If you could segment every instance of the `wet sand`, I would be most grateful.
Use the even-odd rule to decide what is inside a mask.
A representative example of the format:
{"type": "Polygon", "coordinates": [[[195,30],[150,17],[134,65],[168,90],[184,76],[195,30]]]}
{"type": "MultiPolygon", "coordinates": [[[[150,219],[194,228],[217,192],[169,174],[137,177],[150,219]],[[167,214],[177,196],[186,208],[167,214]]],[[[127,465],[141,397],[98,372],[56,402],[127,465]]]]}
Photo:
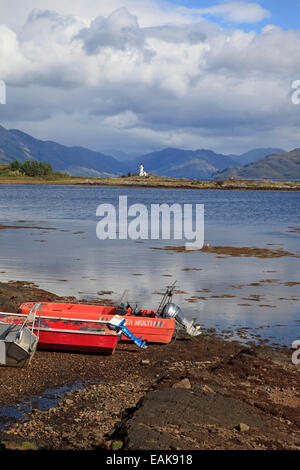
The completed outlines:
{"type": "MultiPolygon", "coordinates": [[[[2,368],[0,375],[0,400],[2,412],[8,406],[12,406],[42,395],[46,391],[55,390],[56,404],[43,410],[39,409],[37,398],[29,411],[26,422],[9,420],[0,435],[0,441],[5,448],[26,448],[56,450],[85,450],[120,449],[131,450],[264,449],[300,449],[300,383],[299,366],[292,364],[292,351],[285,348],[276,351],[262,344],[250,343],[246,346],[236,341],[226,341],[212,330],[207,330],[199,337],[193,339],[181,336],[167,345],[150,344],[146,350],[140,350],[133,344],[120,343],[112,356],[37,351],[29,367],[25,369],[2,368]],[[60,387],[71,387],[66,393],[60,387]]],[[[0,284],[0,300],[1,310],[15,312],[23,301],[65,301],[76,300],[71,298],[62,298],[28,283],[13,282],[0,284]]]]}

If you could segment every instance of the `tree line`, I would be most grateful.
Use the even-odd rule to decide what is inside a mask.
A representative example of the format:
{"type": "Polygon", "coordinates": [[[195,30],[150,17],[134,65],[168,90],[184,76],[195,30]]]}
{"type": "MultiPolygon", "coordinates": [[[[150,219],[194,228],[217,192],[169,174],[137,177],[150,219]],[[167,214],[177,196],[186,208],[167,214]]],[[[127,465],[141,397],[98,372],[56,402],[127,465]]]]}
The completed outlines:
{"type": "Polygon", "coordinates": [[[16,160],[9,165],[9,169],[12,171],[17,171],[27,176],[34,177],[38,176],[42,177],[52,175],[53,171],[51,164],[45,162],[41,162],[33,160],[27,160],[23,162],[16,160]]]}

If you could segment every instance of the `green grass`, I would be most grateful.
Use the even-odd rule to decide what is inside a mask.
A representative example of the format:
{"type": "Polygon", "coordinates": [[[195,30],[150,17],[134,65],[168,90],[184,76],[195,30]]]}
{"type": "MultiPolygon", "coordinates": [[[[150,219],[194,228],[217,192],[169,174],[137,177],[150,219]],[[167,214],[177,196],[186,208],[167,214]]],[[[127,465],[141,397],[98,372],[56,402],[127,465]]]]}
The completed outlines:
{"type": "Polygon", "coordinates": [[[0,184],[37,184],[41,185],[45,184],[62,185],[86,185],[105,186],[166,188],[200,189],[223,190],[256,190],[263,189],[276,190],[285,189],[300,190],[300,182],[278,182],[270,180],[261,181],[249,180],[232,180],[228,179],[213,181],[190,180],[186,178],[161,177],[154,175],[147,177],[140,177],[136,175],[129,176],[127,175],[115,177],[105,177],[101,178],[73,176],[59,172],[43,177],[30,177],[14,172],[8,171],[8,165],[1,164],[0,167],[0,184]]]}

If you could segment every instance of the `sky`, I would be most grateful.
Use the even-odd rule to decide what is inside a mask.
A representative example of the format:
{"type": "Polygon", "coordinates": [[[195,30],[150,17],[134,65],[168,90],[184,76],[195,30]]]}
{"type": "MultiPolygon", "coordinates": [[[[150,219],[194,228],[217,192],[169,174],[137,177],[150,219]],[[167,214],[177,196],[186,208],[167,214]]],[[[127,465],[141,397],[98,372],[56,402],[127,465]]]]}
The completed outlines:
{"type": "Polygon", "coordinates": [[[292,83],[300,79],[300,0],[225,1],[187,0],[36,0],[0,0],[0,79],[6,84],[6,104],[0,104],[0,123],[8,129],[17,128],[39,139],[56,141],[63,144],[81,146],[109,154],[117,150],[132,156],[168,147],[191,149],[204,148],[227,154],[245,152],[256,147],[279,147],[288,151],[300,146],[300,107],[292,99],[292,83]]]}

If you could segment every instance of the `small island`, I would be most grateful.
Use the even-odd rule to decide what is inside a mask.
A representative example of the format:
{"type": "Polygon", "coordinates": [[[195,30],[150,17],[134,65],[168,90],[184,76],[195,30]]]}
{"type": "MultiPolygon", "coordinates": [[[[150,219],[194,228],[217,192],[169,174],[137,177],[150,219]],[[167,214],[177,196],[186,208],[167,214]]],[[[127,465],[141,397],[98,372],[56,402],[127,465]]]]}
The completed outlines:
{"type": "Polygon", "coordinates": [[[21,163],[17,160],[9,164],[0,164],[0,184],[67,185],[106,186],[134,187],[153,188],[167,188],[209,190],[287,190],[300,191],[300,182],[291,181],[255,180],[244,180],[231,178],[227,179],[207,180],[203,180],[183,178],[167,177],[151,174],[147,172],[134,174],[130,173],[124,175],[97,177],[73,176],[67,173],[53,171],[52,167],[49,163],[30,160],[21,163]]]}

